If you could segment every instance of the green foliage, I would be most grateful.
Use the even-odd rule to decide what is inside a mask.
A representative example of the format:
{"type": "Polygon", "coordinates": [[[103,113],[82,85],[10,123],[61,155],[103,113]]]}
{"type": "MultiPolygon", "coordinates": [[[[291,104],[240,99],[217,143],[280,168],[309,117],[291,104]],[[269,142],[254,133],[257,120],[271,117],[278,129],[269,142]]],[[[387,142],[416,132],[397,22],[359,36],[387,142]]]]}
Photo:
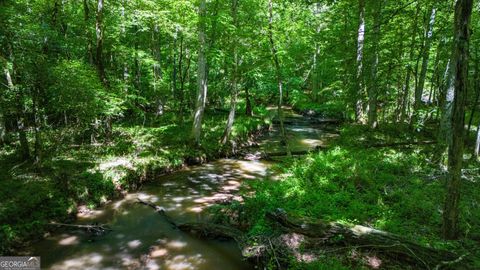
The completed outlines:
{"type": "Polygon", "coordinates": [[[106,101],[105,99],[106,91],[101,84],[96,72],[92,67],[88,66],[81,62],[77,61],[63,61],[52,69],[51,75],[54,80],[48,92],[49,96],[50,108],[54,110],[59,115],[63,114],[67,117],[71,117],[73,121],[89,124],[97,117],[106,110],[106,101]]]}
{"type": "MultiPolygon", "coordinates": [[[[247,197],[243,214],[251,223],[249,233],[253,235],[270,234],[272,229],[265,219],[265,212],[281,208],[291,215],[299,217],[307,217],[350,224],[360,224],[402,235],[433,246],[446,249],[456,248],[460,254],[468,245],[462,247],[440,240],[441,214],[444,190],[443,177],[437,169],[426,161],[430,155],[428,151],[420,151],[416,148],[410,149],[400,149],[368,147],[369,142],[387,141],[395,137],[392,129],[377,130],[373,132],[358,126],[343,126],[342,137],[333,144],[328,150],[312,153],[303,158],[285,162],[293,165],[284,167],[284,176],[274,181],[268,180],[249,183],[256,194],[247,197]]],[[[478,187],[473,183],[466,183],[462,191],[466,198],[462,203],[462,227],[467,234],[480,227],[477,213],[473,213],[473,201],[480,199],[478,187]]],[[[342,263],[328,262],[321,260],[311,265],[295,265],[300,269],[345,269],[342,263]]],[[[413,136],[403,134],[398,138],[413,136]]]]}

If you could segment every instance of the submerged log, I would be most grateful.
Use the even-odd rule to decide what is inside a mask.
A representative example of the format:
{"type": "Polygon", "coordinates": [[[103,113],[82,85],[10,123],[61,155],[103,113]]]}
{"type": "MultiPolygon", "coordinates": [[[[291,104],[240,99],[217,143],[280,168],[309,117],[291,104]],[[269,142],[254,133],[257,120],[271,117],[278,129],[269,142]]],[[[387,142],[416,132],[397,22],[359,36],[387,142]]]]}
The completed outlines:
{"type": "Polygon", "coordinates": [[[173,228],[177,228],[177,224],[167,215],[164,208],[157,205],[153,203],[141,200],[140,198],[137,198],[137,202],[144,205],[151,207],[153,209],[160,215],[170,224],[171,224],[173,228]]]}
{"type": "Polygon", "coordinates": [[[113,230],[107,226],[109,225],[101,224],[93,224],[83,225],[75,224],[57,223],[53,222],[48,224],[49,225],[63,227],[69,227],[83,230],[89,233],[91,233],[97,235],[101,235],[106,233],[110,231],[112,231],[113,230]]]}

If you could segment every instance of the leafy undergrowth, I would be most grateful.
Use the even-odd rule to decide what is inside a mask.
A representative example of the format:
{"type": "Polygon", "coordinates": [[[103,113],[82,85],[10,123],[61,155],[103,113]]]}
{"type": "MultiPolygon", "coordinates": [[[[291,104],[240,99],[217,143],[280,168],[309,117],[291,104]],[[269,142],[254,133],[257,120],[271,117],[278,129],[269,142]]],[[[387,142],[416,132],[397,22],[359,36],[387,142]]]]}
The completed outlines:
{"type": "MultiPolygon", "coordinates": [[[[314,218],[351,224],[365,225],[401,235],[433,247],[454,250],[460,255],[470,253],[469,257],[476,260],[476,267],[480,267],[478,244],[480,225],[480,212],[478,206],[480,195],[478,164],[467,164],[466,175],[462,190],[461,223],[463,234],[461,241],[442,241],[441,236],[441,221],[444,193],[443,173],[428,162],[432,146],[424,145],[404,148],[378,147],[365,147],[374,142],[388,142],[425,139],[429,135],[404,132],[394,131],[394,127],[386,127],[372,133],[362,126],[344,126],[341,131],[342,135],[328,150],[312,153],[301,159],[285,162],[290,164],[279,181],[266,180],[251,183],[256,193],[246,199],[244,216],[251,224],[249,233],[254,236],[274,233],[265,218],[265,212],[280,208],[293,216],[314,218]]],[[[369,268],[367,259],[352,259],[351,253],[356,249],[353,247],[349,250],[337,251],[342,254],[326,254],[319,256],[319,261],[312,264],[294,263],[296,269],[332,269],[369,268]]],[[[394,269],[405,269],[397,264],[385,262],[384,267],[394,269]]]]}
{"type": "Polygon", "coordinates": [[[113,135],[110,143],[93,144],[76,142],[80,132],[75,130],[57,130],[55,136],[44,136],[55,140],[44,142],[46,151],[41,164],[34,164],[18,161],[14,146],[4,148],[0,154],[0,238],[0,254],[12,254],[11,247],[21,247],[25,240],[32,240],[40,237],[45,228],[45,224],[53,220],[67,221],[73,218],[79,205],[85,205],[92,208],[104,203],[125,191],[137,188],[142,182],[153,179],[158,175],[170,172],[181,167],[190,159],[196,159],[200,162],[216,158],[229,153],[234,145],[248,140],[251,133],[259,130],[269,124],[268,112],[258,110],[255,117],[238,116],[232,131],[231,141],[230,145],[222,145],[218,143],[223,133],[226,116],[221,114],[206,115],[203,127],[203,142],[200,148],[192,147],[190,136],[192,121],[186,121],[181,124],[176,124],[166,116],[160,121],[144,126],[136,123],[113,127],[113,135]]]}
{"type": "Polygon", "coordinates": [[[314,114],[317,116],[327,118],[334,118],[341,119],[345,118],[345,105],[341,99],[331,99],[331,91],[327,91],[320,96],[321,102],[316,102],[312,100],[309,96],[299,91],[293,91],[290,96],[290,102],[295,110],[303,113],[310,114],[314,114]],[[321,98],[324,96],[328,96],[328,98],[321,98]]]}

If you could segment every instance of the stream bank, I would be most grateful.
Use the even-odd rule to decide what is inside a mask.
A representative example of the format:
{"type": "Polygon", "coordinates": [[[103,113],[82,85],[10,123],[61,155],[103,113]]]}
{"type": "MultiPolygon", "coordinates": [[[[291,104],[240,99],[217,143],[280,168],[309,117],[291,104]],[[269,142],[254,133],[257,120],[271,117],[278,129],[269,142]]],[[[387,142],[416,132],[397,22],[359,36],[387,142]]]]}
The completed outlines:
{"type": "MultiPolygon", "coordinates": [[[[220,203],[243,200],[240,194],[250,192],[244,183],[270,180],[276,178],[277,172],[272,167],[275,162],[256,159],[221,159],[201,165],[185,167],[179,171],[152,179],[139,187],[138,191],[129,193],[124,198],[112,202],[97,210],[87,210],[78,214],[76,224],[89,224],[96,223],[107,224],[112,228],[112,232],[98,237],[91,238],[82,232],[69,230],[57,231],[49,235],[43,240],[34,244],[30,252],[42,256],[42,261],[47,269],[86,269],[94,267],[105,269],[115,269],[134,268],[140,265],[150,269],[252,269],[251,265],[245,262],[240,251],[233,241],[201,240],[174,228],[148,207],[137,203],[137,198],[154,203],[162,207],[175,222],[184,223],[210,220],[212,213],[207,209],[220,203]]],[[[309,121],[303,121],[301,116],[291,112],[287,129],[294,149],[312,149],[334,134],[322,131],[321,126],[312,125],[309,121]]],[[[271,129],[257,138],[258,147],[252,148],[252,152],[282,151],[283,146],[279,144],[280,139],[278,129],[274,124],[271,129]]]]}

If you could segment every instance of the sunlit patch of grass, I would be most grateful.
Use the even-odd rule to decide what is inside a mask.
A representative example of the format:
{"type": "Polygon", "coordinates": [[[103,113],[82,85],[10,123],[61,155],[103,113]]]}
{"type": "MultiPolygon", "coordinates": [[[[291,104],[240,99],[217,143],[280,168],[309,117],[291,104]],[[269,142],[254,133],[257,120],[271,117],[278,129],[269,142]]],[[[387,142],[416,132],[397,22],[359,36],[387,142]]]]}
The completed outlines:
{"type": "MultiPolygon", "coordinates": [[[[265,219],[265,212],[282,207],[289,215],[315,218],[332,221],[342,221],[349,224],[360,224],[402,235],[431,246],[452,248],[465,250],[468,246],[460,247],[453,243],[444,242],[441,238],[441,223],[444,194],[444,179],[441,172],[433,165],[428,162],[429,153],[428,146],[402,148],[382,147],[369,147],[368,142],[392,142],[410,139],[417,140],[429,138],[422,134],[394,134],[387,126],[385,131],[370,131],[366,128],[357,126],[345,126],[342,130],[343,135],[351,138],[340,137],[329,149],[300,158],[284,168],[286,172],[279,181],[266,181],[251,183],[256,193],[245,200],[245,214],[252,223],[250,234],[257,234],[269,232],[273,229],[265,219]]],[[[479,235],[474,232],[480,230],[480,212],[476,211],[480,197],[478,172],[477,177],[471,176],[471,181],[463,181],[461,226],[467,236],[473,239],[479,235]]],[[[337,269],[325,263],[318,262],[313,269],[337,269]]],[[[301,264],[301,269],[309,269],[307,264],[301,264]]],[[[467,168],[476,166],[466,164],[467,168]]]]}

